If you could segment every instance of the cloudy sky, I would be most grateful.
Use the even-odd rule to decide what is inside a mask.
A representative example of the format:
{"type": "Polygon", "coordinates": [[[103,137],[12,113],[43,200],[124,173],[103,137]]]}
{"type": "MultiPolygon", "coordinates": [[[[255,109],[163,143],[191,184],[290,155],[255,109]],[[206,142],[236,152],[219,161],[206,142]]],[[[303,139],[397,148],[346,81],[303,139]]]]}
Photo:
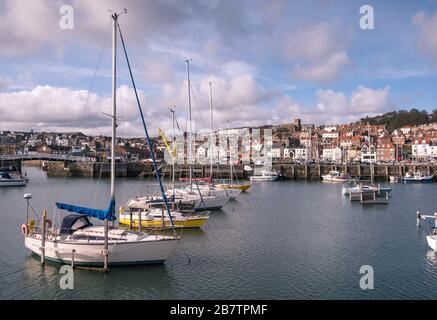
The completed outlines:
{"type": "MultiPolygon", "coordinates": [[[[144,110],[153,133],[159,127],[166,129],[170,126],[170,107],[175,106],[181,128],[186,126],[187,103],[186,58],[191,59],[193,113],[197,129],[209,127],[209,81],[213,85],[214,120],[217,127],[252,125],[286,123],[298,116],[306,123],[342,123],[356,120],[363,116],[404,108],[435,109],[437,104],[437,0],[409,1],[373,1],[211,0],[207,1],[181,0],[91,0],[0,0],[0,129],[79,131],[89,134],[110,134],[110,121],[102,112],[111,113],[111,22],[109,9],[119,11],[126,7],[128,14],[119,17],[144,110]],[[360,7],[365,4],[373,5],[374,13],[374,30],[360,29],[360,7]],[[66,4],[74,8],[74,30],[64,30],[59,27],[61,6],[66,4]]],[[[138,113],[125,62],[119,47],[118,98],[119,134],[123,136],[142,136],[138,113]]]]}

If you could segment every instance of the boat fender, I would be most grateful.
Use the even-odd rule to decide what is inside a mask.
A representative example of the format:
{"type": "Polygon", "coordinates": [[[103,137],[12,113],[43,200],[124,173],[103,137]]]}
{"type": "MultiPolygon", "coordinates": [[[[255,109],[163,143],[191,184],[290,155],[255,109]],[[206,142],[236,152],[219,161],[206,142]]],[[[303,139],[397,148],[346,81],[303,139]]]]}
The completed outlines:
{"type": "Polygon", "coordinates": [[[30,231],[28,225],[23,223],[21,226],[21,230],[23,234],[23,235],[27,236],[28,235],[30,231]]]}

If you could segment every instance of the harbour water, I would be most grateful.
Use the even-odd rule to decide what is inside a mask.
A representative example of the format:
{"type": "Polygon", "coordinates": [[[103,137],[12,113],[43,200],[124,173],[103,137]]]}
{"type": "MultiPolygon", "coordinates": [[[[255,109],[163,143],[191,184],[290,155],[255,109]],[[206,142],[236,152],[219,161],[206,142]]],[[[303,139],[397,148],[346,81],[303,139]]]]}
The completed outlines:
{"type": "MultiPolygon", "coordinates": [[[[52,219],[54,201],[58,200],[103,208],[107,205],[109,190],[109,179],[76,178],[49,178],[38,168],[26,168],[30,181],[25,188],[0,188],[0,298],[7,299],[269,299],[437,299],[437,256],[426,245],[426,222],[419,229],[416,225],[416,210],[432,213],[436,210],[436,184],[410,185],[394,184],[390,204],[365,206],[351,202],[341,195],[341,185],[312,181],[290,181],[254,183],[251,189],[236,200],[228,203],[222,210],[211,213],[210,220],[201,230],[184,230],[183,237],[174,253],[164,265],[125,267],[112,267],[108,274],[93,271],[74,269],[74,290],[61,290],[59,284],[61,275],[57,266],[47,265],[43,267],[24,247],[20,226],[25,221],[26,207],[23,193],[33,193],[32,204],[39,214],[46,207],[52,219]],[[364,265],[371,265],[374,271],[374,290],[360,289],[360,268],[364,265]]],[[[119,178],[116,183],[118,205],[124,204],[131,195],[158,190],[155,181],[132,178],[119,178]]]]}

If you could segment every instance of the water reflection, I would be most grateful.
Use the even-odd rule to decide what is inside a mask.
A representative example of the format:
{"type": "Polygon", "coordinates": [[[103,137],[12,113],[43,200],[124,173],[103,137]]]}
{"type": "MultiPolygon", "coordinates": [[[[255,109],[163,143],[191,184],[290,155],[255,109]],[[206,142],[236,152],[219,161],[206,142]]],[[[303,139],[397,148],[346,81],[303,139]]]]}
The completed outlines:
{"type": "Polygon", "coordinates": [[[437,265],[437,254],[432,250],[428,250],[426,254],[426,260],[432,265],[437,265]]]}
{"type": "MultiPolygon", "coordinates": [[[[41,265],[38,257],[28,255],[25,260],[25,268],[20,278],[20,287],[25,290],[25,296],[21,295],[17,298],[38,299],[65,299],[69,298],[94,299],[159,299],[163,294],[170,299],[175,298],[173,285],[174,281],[169,272],[171,268],[171,263],[151,265],[127,266],[120,267],[111,265],[109,274],[102,273],[99,269],[73,268],[74,282],[74,290],[64,290],[60,288],[60,283],[61,279],[64,275],[60,273],[60,264],[55,264],[47,263],[43,266],[41,265]]],[[[8,298],[14,298],[14,296],[9,295],[8,298]]]]}

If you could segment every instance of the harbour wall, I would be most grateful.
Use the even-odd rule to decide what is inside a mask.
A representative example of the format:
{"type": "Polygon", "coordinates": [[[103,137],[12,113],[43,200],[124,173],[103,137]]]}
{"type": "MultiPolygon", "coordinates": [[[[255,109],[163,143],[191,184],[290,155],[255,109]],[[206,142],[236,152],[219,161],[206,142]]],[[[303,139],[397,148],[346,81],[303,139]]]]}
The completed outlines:
{"type": "MultiPolygon", "coordinates": [[[[404,176],[406,172],[420,170],[430,175],[433,174],[437,177],[437,165],[421,164],[396,164],[392,165],[388,164],[361,164],[339,165],[313,164],[275,164],[272,168],[284,174],[285,178],[290,179],[303,179],[314,180],[321,179],[321,176],[327,174],[332,170],[336,170],[347,173],[354,177],[364,178],[369,178],[373,176],[376,179],[388,180],[390,176],[404,176]]],[[[45,163],[48,176],[80,176],[97,178],[110,176],[110,164],[97,162],[78,162],[68,163],[54,161],[45,163]]],[[[116,176],[121,177],[150,177],[154,175],[154,170],[152,164],[135,162],[131,163],[116,163],[116,176]]],[[[213,178],[230,178],[230,170],[229,165],[219,165],[213,167],[212,174],[213,178]]],[[[193,165],[193,177],[203,177],[210,176],[210,165],[193,165]]],[[[189,165],[175,165],[175,178],[189,177],[189,165]]],[[[242,164],[233,166],[233,174],[239,178],[247,178],[254,173],[245,171],[242,164]]],[[[172,165],[160,164],[159,168],[162,175],[167,178],[172,176],[172,165]]]]}

